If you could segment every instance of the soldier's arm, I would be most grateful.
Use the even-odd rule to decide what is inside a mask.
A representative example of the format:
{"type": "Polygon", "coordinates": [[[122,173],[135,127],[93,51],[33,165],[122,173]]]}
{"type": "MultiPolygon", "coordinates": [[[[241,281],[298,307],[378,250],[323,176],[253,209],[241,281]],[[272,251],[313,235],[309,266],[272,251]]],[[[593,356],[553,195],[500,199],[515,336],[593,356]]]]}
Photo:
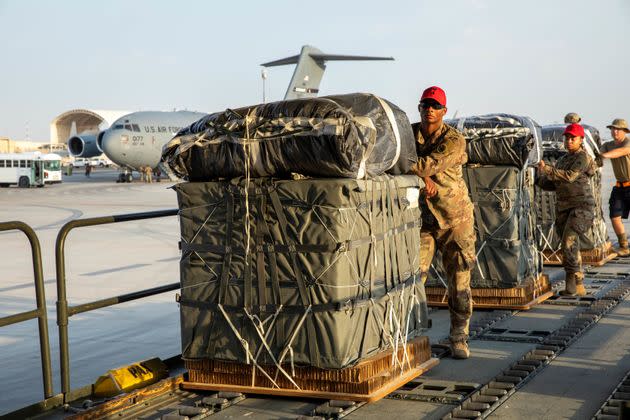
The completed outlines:
{"type": "Polygon", "coordinates": [[[432,176],[436,174],[444,171],[452,167],[462,165],[467,162],[467,156],[465,150],[465,141],[463,137],[453,136],[447,139],[441,144],[430,154],[426,156],[418,156],[418,162],[412,167],[412,171],[420,177],[432,176]]]}
{"type": "Polygon", "coordinates": [[[625,156],[629,154],[630,154],[630,147],[625,146],[627,147],[622,147],[605,152],[600,155],[604,158],[609,158],[609,159],[621,157],[625,156]]]}
{"type": "Polygon", "coordinates": [[[588,170],[592,166],[587,156],[584,154],[577,158],[568,169],[560,169],[547,165],[541,170],[547,180],[551,181],[563,181],[571,183],[575,181],[580,175],[588,170]]]}

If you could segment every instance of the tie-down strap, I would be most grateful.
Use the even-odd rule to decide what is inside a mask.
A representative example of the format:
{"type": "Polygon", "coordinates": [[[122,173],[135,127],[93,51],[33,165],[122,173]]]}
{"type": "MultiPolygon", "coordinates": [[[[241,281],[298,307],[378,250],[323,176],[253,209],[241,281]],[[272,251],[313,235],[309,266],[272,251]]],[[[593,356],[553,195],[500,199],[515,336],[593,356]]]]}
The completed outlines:
{"type": "MultiPolygon", "coordinates": [[[[327,244],[259,244],[255,245],[255,251],[265,252],[269,253],[273,252],[278,253],[325,253],[346,252],[376,242],[382,241],[386,238],[400,234],[410,229],[421,227],[421,220],[419,219],[388,230],[385,232],[354,240],[350,240],[327,244]]],[[[230,254],[245,255],[245,248],[240,246],[235,247],[222,245],[204,244],[189,244],[180,242],[179,245],[184,255],[193,252],[208,252],[227,255],[230,254]]]]}
{"type": "MultiPolygon", "coordinates": [[[[393,287],[386,293],[379,297],[350,299],[342,302],[338,302],[312,305],[310,311],[313,312],[337,312],[348,311],[372,305],[388,297],[390,293],[399,291],[408,287],[419,281],[422,272],[420,271],[411,276],[405,281],[393,287]]],[[[250,308],[247,308],[249,312],[254,314],[263,313],[275,313],[281,305],[284,313],[302,313],[307,309],[302,305],[282,305],[269,304],[265,305],[254,305],[250,308]]],[[[178,303],[181,305],[194,308],[211,310],[214,312],[221,312],[219,304],[211,302],[202,302],[184,297],[180,297],[178,303]]],[[[222,307],[226,312],[237,313],[243,313],[245,308],[242,306],[223,304],[222,307]]]]}

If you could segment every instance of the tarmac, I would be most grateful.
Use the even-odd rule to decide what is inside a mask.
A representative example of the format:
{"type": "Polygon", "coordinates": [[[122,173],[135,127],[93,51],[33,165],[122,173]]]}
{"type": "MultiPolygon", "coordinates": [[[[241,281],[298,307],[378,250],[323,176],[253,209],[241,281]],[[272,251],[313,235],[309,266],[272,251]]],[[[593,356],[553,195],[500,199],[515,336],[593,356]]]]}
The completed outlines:
{"type": "MultiPolygon", "coordinates": [[[[59,184],[30,189],[8,188],[0,190],[0,221],[23,221],[35,229],[41,244],[55,393],[59,391],[59,348],[55,309],[56,300],[55,241],[60,228],[69,221],[74,219],[177,208],[176,193],[168,188],[172,182],[145,184],[136,179],[132,184],[116,184],[117,170],[98,168],[88,178],[77,172],[59,184]]],[[[177,282],[179,278],[179,229],[177,216],[165,218],[80,228],[70,233],[66,242],[66,270],[68,302],[78,304],[177,282]]],[[[180,353],[179,313],[174,291],[144,299],[74,316],[69,320],[71,372],[71,387],[77,387],[93,383],[98,376],[115,367],[156,356],[166,358],[180,353]]],[[[43,390],[37,338],[37,322],[33,320],[0,329],[0,414],[43,399],[43,390]]],[[[0,279],[0,317],[35,309],[32,262],[28,241],[21,232],[0,232],[0,279]]]]}
{"type": "MultiPolygon", "coordinates": [[[[177,208],[176,195],[170,188],[172,182],[116,184],[116,170],[98,168],[88,179],[81,172],[65,178],[62,184],[30,189],[0,189],[0,221],[21,220],[34,228],[41,242],[52,357],[55,394],[60,392],[58,339],[55,308],[56,297],[55,240],[60,228],[72,219],[177,208]]],[[[179,277],[179,229],[177,216],[127,222],[78,229],[69,234],[66,249],[66,269],[69,304],[77,304],[176,282],[179,277]]],[[[510,398],[492,416],[499,418],[591,418],[630,367],[630,333],[627,328],[630,317],[630,305],[625,300],[510,398]]],[[[75,388],[93,383],[98,376],[115,367],[156,356],[166,358],[180,354],[179,310],[173,291],[156,296],[70,317],[71,388],[75,388]]],[[[34,320],[0,329],[0,415],[43,399],[43,394],[37,337],[37,324],[34,320]]],[[[498,341],[478,339],[470,341],[473,358],[463,361],[445,359],[421,378],[485,384],[533,348],[536,344],[523,341],[498,341]]],[[[35,309],[31,256],[27,241],[20,232],[0,232],[0,316],[35,309]]],[[[257,418],[294,418],[313,411],[319,403],[315,401],[252,396],[214,415],[218,418],[248,417],[257,418]]],[[[384,399],[351,413],[348,418],[381,418],[394,415],[400,418],[440,418],[453,410],[454,405],[410,400],[384,399]]],[[[497,328],[553,331],[559,328],[580,309],[575,306],[538,305],[530,311],[515,313],[492,326],[497,328]]],[[[433,343],[448,334],[448,311],[432,310],[433,328],[427,332],[433,343]]],[[[607,200],[612,184],[612,172],[608,163],[604,169],[603,198],[607,220],[607,200]]],[[[603,268],[602,272],[630,271],[630,266],[617,265],[603,268]]],[[[491,312],[475,311],[473,321],[488,317],[491,312]]],[[[557,276],[559,268],[545,270],[557,276]]]]}

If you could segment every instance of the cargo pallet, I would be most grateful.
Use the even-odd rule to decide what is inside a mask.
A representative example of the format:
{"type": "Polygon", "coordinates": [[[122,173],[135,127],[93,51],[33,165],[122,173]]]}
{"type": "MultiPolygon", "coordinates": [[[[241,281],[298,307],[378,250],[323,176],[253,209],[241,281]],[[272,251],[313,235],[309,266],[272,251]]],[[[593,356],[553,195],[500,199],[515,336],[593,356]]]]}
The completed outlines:
{"type": "MultiPolygon", "coordinates": [[[[581,250],[582,263],[588,265],[597,267],[605,265],[608,262],[617,257],[617,255],[613,250],[611,242],[608,241],[600,247],[587,250],[581,250]]],[[[545,250],[542,252],[543,258],[543,264],[547,266],[562,266],[562,257],[561,250],[559,249],[554,251],[549,250],[545,250]]]]}
{"type": "Polygon", "coordinates": [[[409,341],[406,346],[398,348],[395,357],[391,349],[368,358],[351,367],[340,369],[324,369],[312,367],[282,365],[283,370],[291,375],[284,374],[276,366],[270,365],[265,366],[207,359],[195,360],[184,360],[188,372],[187,379],[181,384],[184,390],[225,391],[279,396],[373,402],[379,400],[398,388],[437,365],[440,360],[431,357],[431,351],[428,337],[420,336],[409,341]]]}
{"type": "MultiPolygon", "coordinates": [[[[511,288],[471,288],[474,309],[496,309],[519,310],[528,310],[537,304],[541,303],[550,298],[553,294],[549,278],[546,274],[541,274],[538,278],[532,281],[528,281],[522,286],[511,288]]],[[[447,290],[443,287],[425,287],[428,306],[443,307],[448,307],[448,297],[447,290]]]]}

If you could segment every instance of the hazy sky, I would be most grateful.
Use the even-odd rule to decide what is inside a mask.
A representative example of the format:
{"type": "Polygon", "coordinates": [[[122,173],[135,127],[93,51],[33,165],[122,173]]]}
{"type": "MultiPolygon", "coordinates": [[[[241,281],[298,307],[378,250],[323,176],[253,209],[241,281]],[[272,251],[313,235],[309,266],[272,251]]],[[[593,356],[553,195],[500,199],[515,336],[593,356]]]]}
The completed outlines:
{"type": "MultiPolygon", "coordinates": [[[[542,124],[561,121],[566,112],[575,111],[610,137],[605,127],[614,117],[630,118],[630,0],[548,0],[370,1],[202,1],[58,1],[0,0],[0,135],[23,140],[28,132],[31,139],[49,141],[49,121],[64,111],[77,108],[147,110],[187,109],[208,112],[262,102],[262,87],[259,63],[297,54],[303,44],[310,44],[328,53],[394,56],[395,62],[330,62],[319,90],[321,95],[361,91],[375,93],[401,106],[414,122],[417,118],[416,105],[422,88],[436,84],[447,90],[450,117],[457,111],[459,116],[501,112],[529,115],[542,124]]],[[[270,68],[267,86],[267,99],[281,100],[292,74],[293,66],[270,68]]]]}

